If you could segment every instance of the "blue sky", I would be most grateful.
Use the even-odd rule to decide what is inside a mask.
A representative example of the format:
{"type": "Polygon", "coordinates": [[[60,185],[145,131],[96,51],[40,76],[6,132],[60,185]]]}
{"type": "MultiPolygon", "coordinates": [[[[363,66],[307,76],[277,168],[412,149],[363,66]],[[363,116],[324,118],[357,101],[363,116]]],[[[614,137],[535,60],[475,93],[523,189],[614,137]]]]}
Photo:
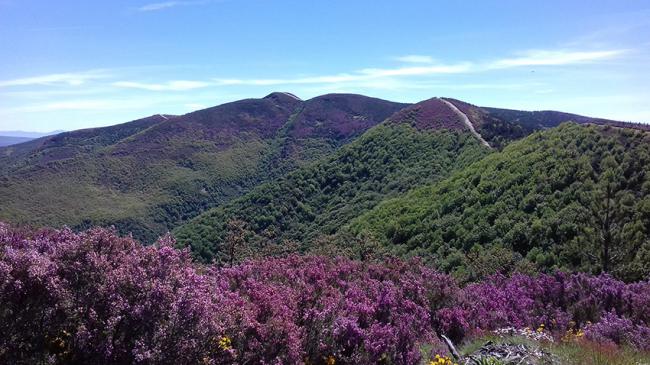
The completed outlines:
{"type": "Polygon", "coordinates": [[[238,99],[263,96],[272,91],[289,91],[305,99],[330,92],[359,93],[397,101],[414,102],[436,96],[451,96],[479,105],[533,110],[552,109],[623,120],[650,123],[650,1],[586,1],[433,1],[332,0],[324,1],[249,0],[123,1],[0,0],[0,130],[67,130],[120,123],[156,113],[180,114],[238,99]]]}

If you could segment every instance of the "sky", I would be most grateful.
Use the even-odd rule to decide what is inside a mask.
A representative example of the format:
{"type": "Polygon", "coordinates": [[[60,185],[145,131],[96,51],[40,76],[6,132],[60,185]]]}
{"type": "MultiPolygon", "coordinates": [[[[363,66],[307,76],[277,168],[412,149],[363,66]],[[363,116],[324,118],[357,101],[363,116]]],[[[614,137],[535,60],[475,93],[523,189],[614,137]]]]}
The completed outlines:
{"type": "Polygon", "coordinates": [[[356,93],[402,102],[415,102],[437,96],[454,97],[477,105],[529,110],[555,110],[635,122],[650,122],[650,0],[605,1],[437,0],[408,1],[360,0],[105,0],[0,0],[0,130],[24,130],[35,131],[68,130],[117,124],[157,113],[180,114],[244,98],[258,98],[274,91],[287,91],[306,99],[328,93],[356,93]]]}

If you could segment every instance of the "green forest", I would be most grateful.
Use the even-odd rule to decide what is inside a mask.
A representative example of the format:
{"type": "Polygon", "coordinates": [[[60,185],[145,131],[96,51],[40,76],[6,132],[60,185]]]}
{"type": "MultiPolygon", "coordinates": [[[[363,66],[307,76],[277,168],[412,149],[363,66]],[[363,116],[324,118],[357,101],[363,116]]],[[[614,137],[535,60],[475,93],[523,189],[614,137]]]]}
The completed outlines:
{"type": "Polygon", "coordinates": [[[382,203],[350,224],[349,229],[354,233],[369,232],[393,253],[402,256],[427,256],[445,270],[474,279],[482,274],[471,268],[491,266],[495,270],[509,266],[511,270],[526,268],[548,270],[560,268],[598,273],[605,271],[627,280],[637,280],[648,276],[650,267],[650,136],[645,132],[610,127],[584,126],[568,123],[557,128],[536,133],[454,174],[444,181],[414,190],[403,196],[382,203]]]}
{"type": "Polygon", "coordinates": [[[422,184],[432,183],[449,175],[453,170],[464,167],[486,155],[489,151],[477,142],[469,133],[444,131],[421,131],[409,125],[390,123],[376,127],[330,157],[302,168],[283,177],[258,187],[242,197],[205,213],[177,229],[174,233],[181,245],[190,245],[195,255],[203,260],[224,260],[223,251],[219,248],[227,234],[227,223],[234,219],[243,221],[252,235],[249,239],[260,244],[270,241],[277,243],[287,240],[299,241],[308,246],[312,240],[322,235],[332,235],[352,219],[368,211],[384,199],[396,196],[422,184]]]}

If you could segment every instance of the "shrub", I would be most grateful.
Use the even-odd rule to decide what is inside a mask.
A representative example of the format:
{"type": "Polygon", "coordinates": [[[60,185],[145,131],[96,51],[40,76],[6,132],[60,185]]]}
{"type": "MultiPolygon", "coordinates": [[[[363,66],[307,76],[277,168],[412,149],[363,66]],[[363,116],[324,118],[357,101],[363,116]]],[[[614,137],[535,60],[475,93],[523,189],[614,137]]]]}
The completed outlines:
{"type": "Polygon", "coordinates": [[[68,230],[25,233],[0,226],[0,330],[7,335],[0,338],[0,363],[138,363],[145,364],[303,363],[321,363],[327,359],[343,364],[372,364],[382,361],[398,364],[414,364],[420,359],[419,342],[432,342],[431,311],[440,307],[456,289],[450,277],[436,273],[415,262],[390,261],[379,266],[343,259],[291,256],[286,258],[253,261],[229,268],[199,266],[193,263],[188,252],[174,249],[170,238],[163,239],[155,246],[144,247],[129,238],[119,238],[111,230],[93,229],[80,234],[68,230]]]}
{"type": "Polygon", "coordinates": [[[619,316],[613,312],[609,312],[604,314],[600,321],[594,324],[587,325],[585,329],[585,337],[596,342],[604,343],[625,344],[641,350],[650,351],[650,328],[644,325],[637,325],[627,318],[619,316]]]}
{"type": "Polygon", "coordinates": [[[405,261],[394,259],[373,263],[318,256],[293,256],[248,261],[230,268],[194,264],[188,250],[176,250],[172,237],[164,237],[154,246],[143,246],[130,238],[120,238],[111,230],[93,229],[80,233],[65,230],[20,231],[0,224],[0,332],[0,363],[29,364],[35,363],[64,364],[106,363],[163,364],[307,363],[312,364],[417,364],[425,348],[441,348],[435,334],[446,334],[457,342],[472,334],[505,326],[540,328],[560,335],[581,328],[590,340],[649,349],[650,283],[625,284],[610,277],[575,274],[496,276],[460,289],[450,276],[433,271],[417,260],[405,261]]]}

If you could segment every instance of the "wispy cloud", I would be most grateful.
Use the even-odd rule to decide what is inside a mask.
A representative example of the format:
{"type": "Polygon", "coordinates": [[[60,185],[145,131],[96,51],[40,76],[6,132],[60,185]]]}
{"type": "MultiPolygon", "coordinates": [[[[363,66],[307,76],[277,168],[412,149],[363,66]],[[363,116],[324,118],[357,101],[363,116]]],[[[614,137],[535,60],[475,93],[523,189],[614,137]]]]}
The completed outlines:
{"type": "Polygon", "coordinates": [[[527,66],[552,66],[576,64],[585,63],[607,59],[622,55],[626,50],[585,51],[555,50],[530,50],[516,57],[500,59],[490,63],[487,68],[493,69],[497,69],[527,66]]]}
{"type": "MultiPolygon", "coordinates": [[[[218,78],[206,80],[178,80],[150,83],[133,80],[126,80],[109,83],[111,87],[156,91],[185,91],[217,86],[239,85],[262,86],[311,84],[320,85],[343,83],[378,82],[393,78],[403,78],[423,76],[466,74],[529,66],[560,66],[589,63],[615,58],[625,54],[626,50],[617,49],[589,51],[559,49],[561,50],[531,50],[519,53],[512,57],[506,57],[494,60],[486,60],[470,61],[448,64],[436,62],[430,55],[409,55],[398,57],[401,62],[413,64],[389,68],[366,68],[346,73],[295,77],[291,78],[218,78]]],[[[23,86],[80,86],[94,80],[114,78],[113,71],[102,69],[71,73],[59,73],[7,80],[0,80],[0,88],[23,86]]],[[[176,6],[171,4],[191,2],[168,2],[149,5],[168,6],[176,6]]]]}
{"type": "Polygon", "coordinates": [[[396,57],[395,59],[400,62],[407,63],[434,63],[434,59],[430,56],[424,55],[406,55],[404,56],[396,57]]]}
{"type": "Polygon", "coordinates": [[[360,73],[369,78],[391,77],[398,76],[416,76],[442,74],[453,74],[471,72],[474,66],[468,62],[449,65],[441,64],[426,66],[400,67],[398,68],[369,68],[361,70],[360,73]]]}
{"type": "Polygon", "coordinates": [[[169,1],[161,2],[146,4],[142,6],[137,9],[138,11],[145,12],[157,11],[171,8],[180,6],[199,5],[206,4],[210,1],[205,0],[203,1],[169,1]]]}
{"type": "Polygon", "coordinates": [[[28,112],[26,113],[35,112],[64,111],[85,110],[102,110],[110,108],[115,105],[105,100],[69,100],[67,101],[60,101],[48,103],[42,103],[17,107],[9,110],[12,112],[28,112]]]}
{"type": "Polygon", "coordinates": [[[130,110],[137,110],[145,107],[166,105],[170,103],[179,103],[179,99],[167,97],[139,99],[141,98],[109,97],[104,97],[100,99],[77,99],[59,100],[51,102],[32,103],[24,105],[0,109],[0,115],[12,115],[26,113],[61,112],[103,111],[130,110]]]}
{"type": "Polygon", "coordinates": [[[62,85],[78,86],[83,84],[90,80],[103,79],[111,76],[106,71],[100,70],[94,70],[96,71],[91,71],[76,73],[66,73],[43,75],[31,77],[8,80],[0,81],[0,87],[28,86],[35,85],[62,85]]]}
{"type": "Polygon", "coordinates": [[[352,73],[306,77],[282,79],[215,79],[214,81],[219,85],[250,85],[265,86],[280,85],[303,84],[326,84],[365,81],[384,78],[404,76],[416,76],[442,74],[451,74],[467,72],[471,70],[471,64],[467,63],[461,63],[463,64],[447,65],[442,64],[438,65],[411,67],[385,68],[370,68],[362,69],[352,73]]]}
{"type": "Polygon", "coordinates": [[[112,86],[123,88],[138,89],[152,91],[184,91],[203,88],[213,85],[213,83],[201,81],[176,80],[163,83],[144,83],[129,81],[121,81],[112,83],[112,86]]]}
{"type": "Polygon", "coordinates": [[[164,9],[174,7],[181,4],[181,2],[175,1],[166,1],[168,2],[163,2],[147,4],[142,6],[137,10],[141,11],[155,11],[164,9]]]}
{"type": "Polygon", "coordinates": [[[367,68],[348,73],[329,75],[289,78],[234,79],[230,78],[218,78],[213,81],[218,85],[240,85],[261,86],[307,84],[326,84],[379,81],[393,78],[461,74],[475,73],[528,66],[561,66],[593,62],[613,58],[624,54],[626,50],[581,51],[571,50],[530,50],[519,54],[513,57],[507,57],[490,61],[486,60],[473,62],[469,61],[451,64],[436,63],[432,57],[424,55],[409,55],[395,58],[403,63],[413,63],[422,65],[413,65],[390,68],[367,68]]]}

